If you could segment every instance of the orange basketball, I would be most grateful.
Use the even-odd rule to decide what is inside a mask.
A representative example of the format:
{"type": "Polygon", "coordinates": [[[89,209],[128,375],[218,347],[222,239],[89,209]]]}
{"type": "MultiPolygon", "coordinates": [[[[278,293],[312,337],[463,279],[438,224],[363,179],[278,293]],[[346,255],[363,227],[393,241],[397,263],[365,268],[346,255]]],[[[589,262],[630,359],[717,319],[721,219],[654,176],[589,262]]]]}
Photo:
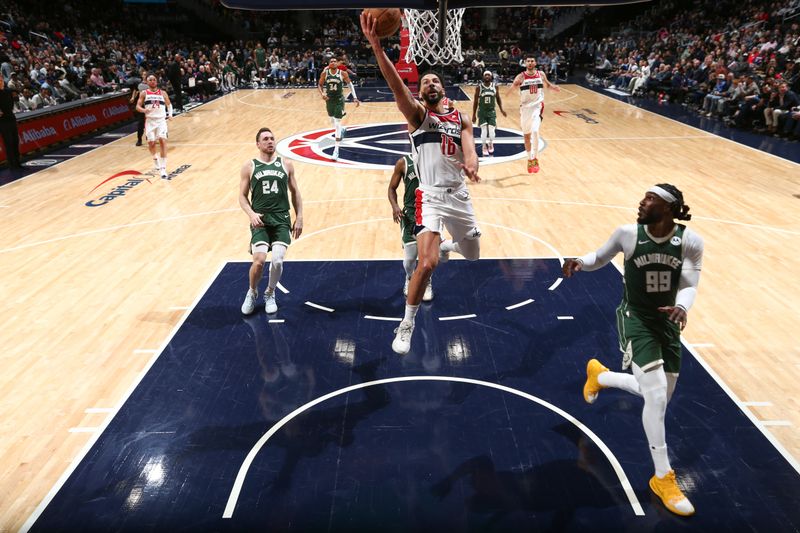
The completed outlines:
{"type": "Polygon", "coordinates": [[[363,11],[370,14],[376,21],[375,31],[379,38],[385,38],[394,35],[399,29],[402,23],[402,17],[401,10],[397,8],[368,8],[363,11]]]}

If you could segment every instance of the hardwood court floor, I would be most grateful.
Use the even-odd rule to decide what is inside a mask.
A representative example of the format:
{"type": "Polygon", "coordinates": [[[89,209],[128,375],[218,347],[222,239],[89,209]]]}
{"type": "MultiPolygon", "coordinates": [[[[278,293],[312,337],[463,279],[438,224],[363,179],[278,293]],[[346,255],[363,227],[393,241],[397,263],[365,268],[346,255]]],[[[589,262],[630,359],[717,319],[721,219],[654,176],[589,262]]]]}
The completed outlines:
{"type": "MultiPolygon", "coordinates": [[[[122,182],[101,183],[121,170],[149,171],[151,157],[129,137],[0,188],[0,309],[2,370],[0,376],[0,530],[17,530],[127,394],[180,319],[225,261],[249,259],[247,221],[236,200],[240,164],[256,154],[253,137],[260,126],[271,126],[279,138],[330,126],[317,90],[236,92],[175,119],[170,125],[169,169],[191,165],[170,181],[143,181],[101,208],[84,205],[122,182]]],[[[689,224],[706,239],[705,261],[698,299],[684,336],[742,402],[762,402],[748,408],[795,457],[800,457],[800,407],[794,384],[800,380],[800,349],[797,344],[800,261],[794,251],[800,247],[800,212],[796,209],[800,172],[799,166],[574,86],[564,86],[561,93],[548,92],[543,134],[548,144],[541,156],[542,172],[528,176],[523,159],[481,168],[483,183],[470,186],[483,233],[482,254],[487,257],[526,257],[582,254],[601,245],[617,225],[634,221],[636,207],[646,188],[657,182],[672,182],[682,189],[695,217],[689,224]],[[598,123],[591,124],[572,114],[555,115],[553,110],[574,111],[590,108],[598,123]]],[[[401,280],[399,236],[386,199],[389,171],[345,169],[295,162],[305,206],[305,236],[291,246],[288,259],[398,258],[398,284],[401,280]]],[[[348,105],[348,125],[402,121],[392,103],[348,105]]],[[[515,95],[502,88],[509,117],[498,116],[500,127],[519,128],[515,95]]],[[[612,362],[618,354],[597,354],[612,362]]],[[[457,105],[471,112],[471,101],[457,105]]]]}

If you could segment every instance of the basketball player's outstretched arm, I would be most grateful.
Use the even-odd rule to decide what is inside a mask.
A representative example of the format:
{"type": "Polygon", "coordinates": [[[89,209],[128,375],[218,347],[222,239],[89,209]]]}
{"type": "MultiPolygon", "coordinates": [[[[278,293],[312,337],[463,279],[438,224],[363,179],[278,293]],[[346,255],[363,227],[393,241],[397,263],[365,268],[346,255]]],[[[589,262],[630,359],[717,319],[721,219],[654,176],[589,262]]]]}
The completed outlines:
{"type": "Polygon", "coordinates": [[[398,108],[407,120],[410,126],[415,129],[422,123],[425,115],[425,108],[413,96],[402,80],[381,46],[380,40],[375,31],[376,21],[370,14],[362,12],[360,20],[362,31],[369,42],[375,55],[382,74],[393,93],[398,108]]]}
{"type": "Polygon", "coordinates": [[[464,164],[460,165],[462,169],[469,179],[474,182],[480,182],[481,180],[478,174],[478,157],[475,146],[472,122],[469,117],[462,113],[462,126],[461,137],[462,149],[464,156],[464,164]]]}
{"type": "Polygon", "coordinates": [[[247,215],[249,219],[251,227],[260,227],[264,225],[260,215],[253,210],[248,199],[248,197],[250,190],[250,177],[253,169],[253,165],[252,161],[249,161],[243,165],[240,172],[240,176],[239,197],[238,195],[239,204],[242,209],[247,215]]]}
{"type": "Polygon", "coordinates": [[[324,84],[327,77],[327,68],[325,68],[319,78],[318,87],[320,93],[323,99],[327,102],[328,98],[324,90],[324,84]]]}
{"type": "Polygon", "coordinates": [[[402,215],[402,211],[397,202],[397,190],[403,174],[405,170],[405,158],[401,157],[395,164],[388,188],[388,198],[392,209],[393,221],[396,223],[400,223],[402,215]]]}
{"type": "Polygon", "coordinates": [[[473,100],[472,120],[473,122],[477,121],[477,110],[479,102],[480,94],[480,83],[476,88],[473,100]]]}
{"type": "Polygon", "coordinates": [[[496,97],[497,105],[504,117],[507,116],[506,112],[504,111],[502,106],[502,102],[499,89],[496,92],[496,97]]]}
{"type": "Polygon", "coordinates": [[[549,81],[546,75],[543,71],[540,71],[542,77],[544,81],[546,86],[551,89],[557,91],[555,92],[560,92],[560,87],[554,84],[549,81]]]}
{"type": "Polygon", "coordinates": [[[138,101],[136,105],[136,110],[141,113],[146,113],[146,111],[144,107],[144,102],[146,95],[145,91],[141,91],[138,101]]]}
{"type": "Polygon", "coordinates": [[[286,167],[288,175],[288,188],[291,195],[291,201],[295,211],[295,218],[291,229],[293,238],[298,239],[302,233],[303,227],[303,206],[302,197],[296,181],[294,167],[292,162],[284,159],[284,166],[286,167]]]}

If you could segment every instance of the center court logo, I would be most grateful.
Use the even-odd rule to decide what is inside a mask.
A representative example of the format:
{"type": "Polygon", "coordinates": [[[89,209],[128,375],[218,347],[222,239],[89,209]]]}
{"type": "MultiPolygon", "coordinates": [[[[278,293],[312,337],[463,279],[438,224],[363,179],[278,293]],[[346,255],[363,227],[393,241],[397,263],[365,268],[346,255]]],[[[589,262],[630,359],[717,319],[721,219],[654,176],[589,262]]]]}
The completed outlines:
{"type": "MultiPolygon", "coordinates": [[[[335,160],[331,157],[334,147],[334,129],[330,128],[301,133],[279,141],[277,148],[278,153],[285,157],[308,163],[341,168],[360,169],[392,170],[398,158],[412,151],[406,123],[389,123],[387,124],[368,124],[348,127],[340,145],[339,159],[335,160]]],[[[522,133],[516,130],[498,127],[494,144],[495,152],[493,157],[480,157],[480,165],[497,164],[526,157],[522,133]]],[[[478,154],[480,154],[480,128],[474,127],[474,133],[478,154]]],[[[540,150],[544,148],[544,143],[540,138],[540,150]]]]}
{"type": "MultiPolygon", "coordinates": [[[[126,170],[117,173],[103,180],[91,190],[89,194],[94,193],[97,189],[114,180],[117,180],[115,186],[98,197],[85,203],[86,207],[101,207],[108,204],[118,198],[124,197],[132,190],[144,182],[152,183],[149,178],[157,178],[155,170],[145,173],[135,170],[126,170]],[[125,179],[125,183],[119,183],[119,179],[125,179]]],[[[171,180],[175,177],[191,167],[191,165],[182,165],[169,173],[165,180],[171,180]]]]}

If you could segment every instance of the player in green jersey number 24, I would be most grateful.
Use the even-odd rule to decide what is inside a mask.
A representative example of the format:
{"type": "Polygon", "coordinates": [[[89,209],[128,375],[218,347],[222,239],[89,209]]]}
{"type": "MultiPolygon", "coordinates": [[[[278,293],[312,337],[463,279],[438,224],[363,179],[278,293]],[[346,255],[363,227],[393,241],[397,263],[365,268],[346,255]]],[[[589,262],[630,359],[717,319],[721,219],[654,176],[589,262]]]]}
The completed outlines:
{"type": "Polygon", "coordinates": [[[266,313],[277,313],[275,290],[283,271],[283,261],[292,237],[299,238],[303,228],[303,209],[302,198],[295,179],[293,163],[276,155],[276,139],[270,128],[261,128],[257,133],[256,142],[259,153],[257,157],[245,163],[240,170],[239,205],[249,218],[251,234],[250,246],[253,261],[249,273],[249,289],[241,308],[242,314],[251,314],[255,309],[255,303],[258,296],[258,285],[262,277],[267,254],[271,249],[268,286],[264,294],[266,313]],[[291,224],[289,208],[289,192],[295,212],[295,221],[291,224]]]}
{"type": "Polygon", "coordinates": [[[582,257],[565,260],[562,273],[568,278],[580,270],[592,271],[601,268],[620,252],[624,252],[624,289],[622,301],[617,310],[617,322],[623,370],[632,367],[632,373],[610,371],[595,358],[587,363],[587,377],[583,391],[585,402],[594,403],[601,389],[609,387],[622,389],[644,399],[642,421],[656,472],[650,480],[649,486],[671,512],[684,516],[692,515],[695,509],[678,485],[668,457],[665,430],[665,414],[679,375],[681,356],[680,331],[686,326],[688,310],[694,302],[702,265],[703,241],[695,232],[674,220],[690,220],[689,207],[684,204],[682,192],[671,184],[659,184],[648,189],[639,205],[637,224],[620,226],[601,248],[582,257]]]}

